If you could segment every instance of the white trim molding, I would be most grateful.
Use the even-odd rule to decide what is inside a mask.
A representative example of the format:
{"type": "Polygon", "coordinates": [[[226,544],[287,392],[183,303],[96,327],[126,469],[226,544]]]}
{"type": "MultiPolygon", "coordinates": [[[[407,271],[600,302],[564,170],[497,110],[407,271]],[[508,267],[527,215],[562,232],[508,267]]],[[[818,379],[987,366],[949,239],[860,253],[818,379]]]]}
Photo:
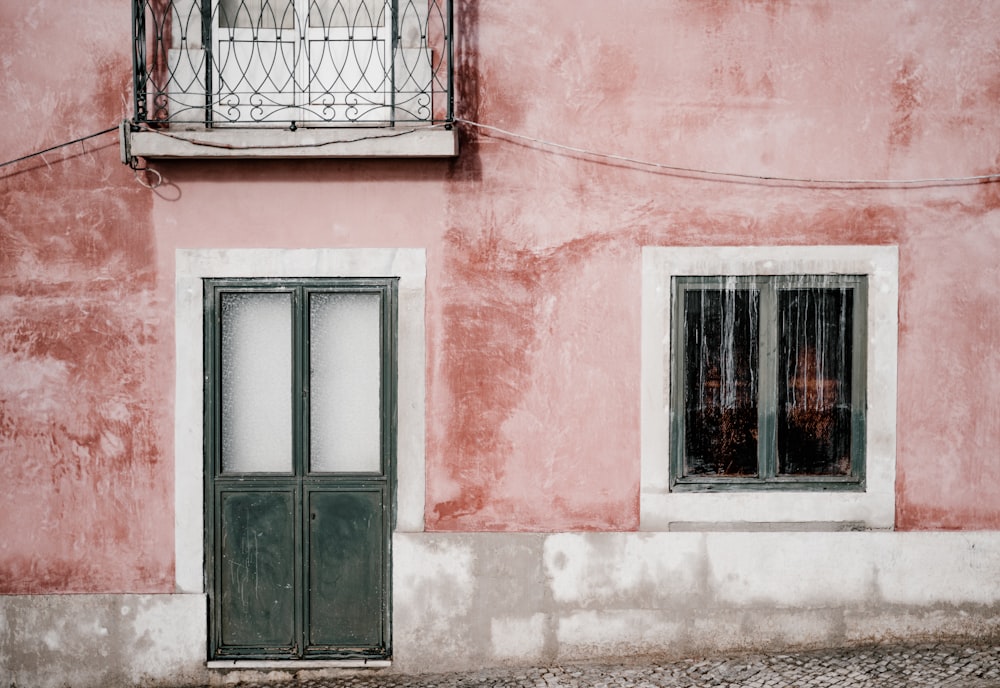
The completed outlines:
{"type": "Polygon", "coordinates": [[[426,261],[425,249],[409,248],[405,249],[180,249],[176,250],[175,409],[175,575],[178,592],[204,592],[203,409],[203,279],[249,277],[399,277],[398,332],[398,380],[396,532],[416,532],[423,531],[425,472],[425,343],[424,326],[426,261]]]}
{"type": "Polygon", "coordinates": [[[898,248],[894,246],[757,246],[749,247],[644,247],[642,253],[642,300],[641,407],[642,429],[640,529],[650,531],[684,530],[833,529],[892,529],[895,521],[896,392],[898,320],[898,248]],[[671,492],[669,485],[671,279],[676,275],[755,275],[803,274],[855,274],[868,276],[867,350],[866,489],[862,492],[749,491],[729,492],[671,492]]]}

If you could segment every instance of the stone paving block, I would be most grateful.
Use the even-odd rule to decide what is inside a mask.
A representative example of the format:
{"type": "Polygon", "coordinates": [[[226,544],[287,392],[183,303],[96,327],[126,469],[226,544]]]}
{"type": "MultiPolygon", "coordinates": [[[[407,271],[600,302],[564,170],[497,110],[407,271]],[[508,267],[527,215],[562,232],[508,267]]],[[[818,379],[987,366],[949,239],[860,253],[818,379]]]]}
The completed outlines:
{"type": "Polygon", "coordinates": [[[1000,688],[1000,645],[939,644],[912,646],[877,646],[768,655],[760,654],[678,660],[664,660],[650,657],[509,669],[485,669],[480,671],[421,675],[382,673],[365,673],[333,678],[294,680],[278,683],[227,683],[224,679],[213,684],[263,688],[492,688],[771,688],[790,686],[807,688],[1000,688]]]}

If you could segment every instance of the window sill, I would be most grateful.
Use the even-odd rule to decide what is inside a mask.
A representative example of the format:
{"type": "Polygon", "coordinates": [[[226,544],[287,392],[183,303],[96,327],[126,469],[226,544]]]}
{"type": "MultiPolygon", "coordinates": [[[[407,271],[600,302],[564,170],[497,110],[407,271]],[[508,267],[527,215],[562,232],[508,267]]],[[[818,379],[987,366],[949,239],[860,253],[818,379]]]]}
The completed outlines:
{"type": "Polygon", "coordinates": [[[855,477],[835,477],[817,476],[810,479],[779,478],[763,479],[748,479],[742,480],[733,478],[705,479],[677,479],[670,487],[670,492],[738,492],[771,491],[806,492],[834,492],[838,491],[865,492],[865,482],[855,477]]]}
{"type": "Polygon", "coordinates": [[[365,660],[361,659],[327,660],[237,660],[210,660],[206,662],[206,668],[210,669],[251,670],[306,670],[329,669],[384,669],[392,666],[391,660],[365,660]]]}
{"type": "Polygon", "coordinates": [[[458,134],[456,129],[425,125],[378,128],[301,128],[294,131],[282,129],[142,130],[132,131],[126,122],[121,129],[121,150],[123,163],[135,158],[161,159],[320,158],[445,158],[458,156],[458,134]]]}

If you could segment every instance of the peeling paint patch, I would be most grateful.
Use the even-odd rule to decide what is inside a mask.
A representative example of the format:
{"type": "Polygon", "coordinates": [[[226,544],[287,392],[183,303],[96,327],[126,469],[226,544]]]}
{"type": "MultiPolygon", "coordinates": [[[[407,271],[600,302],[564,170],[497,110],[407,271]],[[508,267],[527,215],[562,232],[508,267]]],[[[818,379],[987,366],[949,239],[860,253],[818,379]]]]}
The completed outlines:
{"type": "MultiPolygon", "coordinates": [[[[119,163],[117,141],[110,134],[5,168],[0,175],[0,365],[0,484],[7,515],[0,523],[0,594],[120,591],[167,591],[172,589],[172,533],[161,520],[171,509],[172,468],[163,460],[168,449],[171,342],[163,336],[164,305],[157,293],[156,260],[151,219],[152,193],[135,183],[129,170],[119,163]]],[[[80,85],[49,106],[45,120],[30,130],[49,144],[80,135],[91,121],[105,125],[120,118],[130,70],[127,52],[104,51],[96,42],[78,56],[80,85]]],[[[32,63],[42,77],[47,62],[32,63]]]]}
{"type": "Polygon", "coordinates": [[[542,659],[547,631],[547,616],[540,612],[527,617],[501,617],[490,619],[490,637],[494,656],[503,659],[515,659],[519,661],[537,661],[542,659]]]}
{"type": "Polygon", "coordinates": [[[691,605],[704,601],[708,561],[703,536],[694,534],[639,534],[629,538],[618,537],[613,534],[581,534],[561,533],[546,537],[543,557],[553,599],[559,603],[591,608],[616,607],[625,599],[642,599],[651,605],[691,605]]]}
{"type": "Polygon", "coordinates": [[[914,137],[920,133],[920,110],[922,105],[924,73],[921,65],[912,57],[907,57],[896,73],[891,86],[893,117],[890,125],[889,142],[892,148],[907,148],[913,143],[914,137]]]}
{"type": "Polygon", "coordinates": [[[1000,294],[994,289],[983,286],[1000,284],[1000,270],[996,258],[1000,249],[1000,235],[994,214],[955,216],[901,250],[906,278],[901,283],[900,387],[898,436],[897,525],[900,529],[994,529],[1000,526],[1000,496],[994,488],[1000,479],[1000,464],[996,461],[1000,422],[1000,398],[994,391],[1000,383],[1000,294]]]}
{"type": "Polygon", "coordinates": [[[206,634],[204,622],[206,607],[204,595],[129,595],[0,595],[0,624],[0,674],[5,677],[4,685],[46,688],[148,685],[166,683],[207,685],[208,679],[203,669],[206,634]],[[131,614],[119,614],[121,608],[131,608],[131,614]]]}
{"type": "Polygon", "coordinates": [[[395,537],[393,543],[394,567],[394,614],[406,619],[406,624],[445,642],[459,642],[459,636],[453,633],[452,616],[469,613],[475,600],[476,582],[473,577],[475,558],[474,548],[460,542],[436,542],[422,543],[414,538],[395,537]]]}
{"type": "Polygon", "coordinates": [[[541,250],[522,247],[495,228],[480,233],[452,231],[448,236],[443,342],[439,351],[441,370],[446,371],[446,409],[438,431],[447,479],[429,482],[428,518],[431,528],[449,530],[486,528],[499,530],[628,528],[637,522],[637,470],[623,470],[627,456],[636,437],[611,437],[590,420],[595,417],[629,423],[628,407],[635,403],[633,383],[622,370],[629,357],[638,355],[634,345],[604,327],[604,323],[629,317],[619,313],[631,282],[621,277],[627,254],[613,236],[595,235],[541,250]]]}

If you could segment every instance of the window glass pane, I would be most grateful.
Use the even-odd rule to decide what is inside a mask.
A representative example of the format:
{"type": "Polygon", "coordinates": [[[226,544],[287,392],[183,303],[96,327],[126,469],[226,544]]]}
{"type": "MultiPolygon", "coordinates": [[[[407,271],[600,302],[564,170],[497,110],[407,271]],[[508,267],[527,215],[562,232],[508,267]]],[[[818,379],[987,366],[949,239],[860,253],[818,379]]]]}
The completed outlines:
{"type": "Polygon", "coordinates": [[[219,18],[219,26],[225,28],[242,28],[261,29],[294,28],[294,0],[219,0],[218,12],[219,18]]]}
{"type": "Polygon", "coordinates": [[[310,470],[314,472],[379,472],[381,468],[381,345],[381,296],[377,293],[312,293],[310,297],[310,376],[311,396],[310,419],[310,470]]]}
{"type": "Polygon", "coordinates": [[[309,6],[309,24],[313,27],[376,27],[385,25],[386,7],[386,0],[311,0],[309,6]]]}
{"type": "Polygon", "coordinates": [[[851,470],[851,399],[853,308],[853,288],[816,288],[783,290],[778,292],[779,337],[777,433],[778,437],[778,473],[786,475],[849,475],[851,470]]]}
{"type": "Polygon", "coordinates": [[[292,334],[291,295],[287,293],[225,293],[221,295],[222,359],[221,403],[222,407],[222,463],[224,472],[290,472],[292,468],[292,334]]]}
{"type": "Polygon", "coordinates": [[[752,476],[758,473],[757,425],[758,421],[758,341],[759,293],[754,289],[733,287],[725,289],[689,289],[684,292],[684,439],[685,475],[752,476]]]}

